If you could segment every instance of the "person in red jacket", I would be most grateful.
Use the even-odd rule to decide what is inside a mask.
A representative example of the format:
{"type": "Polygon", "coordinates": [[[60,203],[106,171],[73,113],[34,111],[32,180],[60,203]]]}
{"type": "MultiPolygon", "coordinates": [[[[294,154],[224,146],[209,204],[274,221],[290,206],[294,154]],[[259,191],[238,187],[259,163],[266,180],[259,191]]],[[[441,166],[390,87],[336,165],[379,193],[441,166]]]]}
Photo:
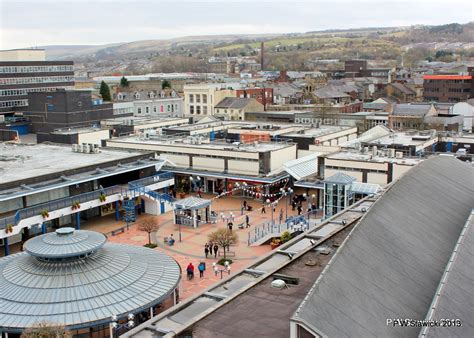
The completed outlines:
{"type": "Polygon", "coordinates": [[[188,280],[189,280],[193,279],[194,275],[194,267],[192,263],[189,263],[189,264],[186,269],[187,273],[188,280]]]}

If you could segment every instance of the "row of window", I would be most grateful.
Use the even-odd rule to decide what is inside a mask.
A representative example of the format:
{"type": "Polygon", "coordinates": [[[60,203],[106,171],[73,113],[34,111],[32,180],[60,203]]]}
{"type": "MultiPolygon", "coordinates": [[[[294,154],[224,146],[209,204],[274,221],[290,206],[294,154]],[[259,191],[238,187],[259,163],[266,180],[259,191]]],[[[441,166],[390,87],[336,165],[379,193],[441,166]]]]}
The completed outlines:
{"type": "Polygon", "coordinates": [[[205,94],[189,94],[189,103],[194,103],[194,99],[196,103],[201,103],[201,97],[202,99],[202,103],[207,104],[207,95],[205,94]]]}
{"type": "Polygon", "coordinates": [[[29,73],[50,72],[58,72],[73,71],[73,65],[49,65],[47,66],[0,66],[0,74],[11,73],[29,73]]]}
{"type": "Polygon", "coordinates": [[[42,83],[65,82],[71,82],[75,79],[74,78],[73,76],[47,76],[43,77],[32,77],[10,78],[0,78],[0,85],[23,84],[38,83],[42,83]]]}
{"type": "Polygon", "coordinates": [[[0,108],[11,107],[21,107],[28,106],[28,100],[24,99],[26,100],[18,100],[4,101],[0,101],[0,108]]]}
{"type": "Polygon", "coordinates": [[[424,91],[427,92],[439,92],[440,90],[440,88],[438,87],[434,87],[436,88],[425,88],[424,91]]]}
{"type": "Polygon", "coordinates": [[[462,92],[466,93],[469,93],[471,90],[471,88],[449,88],[448,91],[449,92],[464,93],[462,92]]]}
{"type": "Polygon", "coordinates": [[[131,108],[118,108],[114,109],[114,115],[131,114],[133,113],[133,107],[129,107],[131,108]]]}
{"type": "Polygon", "coordinates": [[[440,80],[444,81],[448,81],[452,83],[470,83],[471,80],[464,80],[456,79],[458,80],[442,79],[437,80],[431,79],[427,80],[425,80],[425,82],[430,83],[439,83],[440,80]]]}
{"type": "Polygon", "coordinates": [[[190,114],[195,114],[200,115],[201,113],[205,115],[208,114],[208,107],[206,106],[202,106],[202,110],[201,111],[201,106],[194,106],[192,105],[188,108],[190,108],[190,114]]]}
{"type": "MultiPolygon", "coordinates": [[[[59,88],[57,87],[40,87],[36,88],[32,88],[12,89],[8,89],[0,90],[0,96],[13,96],[26,95],[30,92],[51,92],[55,91],[59,88]]],[[[66,88],[74,88],[72,87],[63,87],[66,88]]]]}
{"type": "Polygon", "coordinates": [[[361,172],[364,170],[370,173],[380,173],[385,174],[388,172],[385,170],[365,169],[361,169],[349,167],[345,167],[329,165],[327,165],[326,164],[325,169],[329,169],[341,171],[348,171],[357,172],[361,172]]]}
{"type": "MultiPolygon", "coordinates": [[[[178,112],[178,105],[176,104],[168,104],[166,110],[168,112],[178,112]]],[[[145,114],[149,114],[150,112],[150,108],[151,107],[147,106],[145,108],[145,114]]],[[[137,113],[140,114],[142,114],[142,107],[138,107],[137,109],[137,113]]],[[[160,107],[160,113],[163,113],[164,111],[164,107],[162,104],[160,107]]],[[[153,106],[153,112],[156,113],[157,113],[157,106],[153,106]]]]}

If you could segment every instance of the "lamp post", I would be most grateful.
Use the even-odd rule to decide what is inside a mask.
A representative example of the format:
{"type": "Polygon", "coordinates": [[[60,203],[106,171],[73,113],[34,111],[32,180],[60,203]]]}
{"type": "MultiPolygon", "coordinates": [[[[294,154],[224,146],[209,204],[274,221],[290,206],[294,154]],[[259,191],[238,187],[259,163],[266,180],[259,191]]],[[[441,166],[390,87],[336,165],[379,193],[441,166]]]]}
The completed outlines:
{"type": "Polygon", "coordinates": [[[115,331],[125,328],[131,329],[135,324],[134,320],[134,315],[135,314],[131,313],[127,315],[128,320],[126,323],[122,324],[118,323],[118,316],[114,314],[111,318],[110,329],[110,336],[111,338],[115,336],[115,331]]]}
{"type": "Polygon", "coordinates": [[[192,186],[193,180],[194,180],[192,176],[189,177],[190,185],[190,192],[192,192],[192,186]]]}
{"type": "MultiPolygon", "coordinates": [[[[225,261],[224,264],[224,268],[219,268],[215,262],[213,263],[212,263],[215,275],[216,277],[220,271],[221,278],[222,280],[223,276],[223,273],[226,272],[230,275],[230,272],[231,270],[229,261],[225,261]]],[[[225,251],[225,248],[224,249],[225,251]]]]}
{"type": "Polygon", "coordinates": [[[287,198],[286,209],[286,219],[288,219],[288,205],[291,201],[291,197],[293,192],[294,191],[290,188],[289,187],[285,195],[288,196],[290,196],[289,201],[287,198]]]}
{"type": "Polygon", "coordinates": [[[269,205],[271,209],[272,221],[272,227],[274,224],[274,218],[273,207],[273,203],[271,203],[270,199],[267,199],[266,201],[267,205],[269,205]]]}

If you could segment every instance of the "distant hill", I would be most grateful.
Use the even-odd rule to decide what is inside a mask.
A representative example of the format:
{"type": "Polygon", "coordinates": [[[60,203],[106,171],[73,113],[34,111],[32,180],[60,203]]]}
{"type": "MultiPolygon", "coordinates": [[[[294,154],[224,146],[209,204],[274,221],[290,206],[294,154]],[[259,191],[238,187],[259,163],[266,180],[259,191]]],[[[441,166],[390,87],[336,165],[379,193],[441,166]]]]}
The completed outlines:
{"type": "Polygon", "coordinates": [[[171,39],[134,41],[95,46],[91,45],[71,46],[44,46],[47,52],[47,59],[57,59],[73,60],[85,68],[98,68],[102,73],[120,72],[129,74],[140,73],[147,71],[204,71],[206,67],[206,59],[211,56],[258,56],[260,44],[264,40],[266,49],[266,62],[268,69],[284,69],[293,70],[306,68],[309,60],[361,58],[378,61],[385,61],[393,65],[399,63],[403,54],[406,63],[434,57],[436,50],[446,50],[450,52],[442,54],[454,58],[458,57],[467,58],[474,57],[474,22],[464,24],[453,23],[435,26],[383,27],[316,31],[286,34],[265,34],[243,35],[238,34],[182,37],[171,39]]]}

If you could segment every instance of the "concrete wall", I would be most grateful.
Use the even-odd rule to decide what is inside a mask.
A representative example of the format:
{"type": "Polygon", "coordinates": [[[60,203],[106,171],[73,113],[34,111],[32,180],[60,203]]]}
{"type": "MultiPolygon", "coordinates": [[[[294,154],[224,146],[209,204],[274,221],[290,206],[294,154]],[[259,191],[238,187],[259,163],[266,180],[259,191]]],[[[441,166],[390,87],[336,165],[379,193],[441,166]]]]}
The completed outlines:
{"type": "Polygon", "coordinates": [[[96,131],[87,133],[82,133],[78,134],[78,143],[89,143],[101,145],[101,140],[104,140],[109,139],[109,130],[100,130],[96,131]]]}
{"type": "Polygon", "coordinates": [[[297,158],[297,148],[296,144],[279,150],[273,151],[271,152],[270,167],[270,171],[273,171],[278,169],[282,167],[284,163],[293,160],[297,158]]]}

